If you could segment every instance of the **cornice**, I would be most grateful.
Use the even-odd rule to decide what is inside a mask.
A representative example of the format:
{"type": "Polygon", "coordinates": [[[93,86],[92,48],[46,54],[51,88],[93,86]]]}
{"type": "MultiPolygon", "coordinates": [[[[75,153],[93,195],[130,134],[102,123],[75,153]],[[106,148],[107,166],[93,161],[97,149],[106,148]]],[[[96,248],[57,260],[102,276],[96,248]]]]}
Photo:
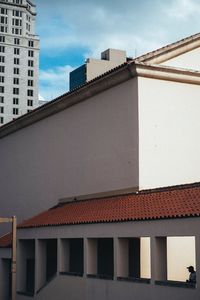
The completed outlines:
{"type": "Polygon", "coordinates": [[[171,81],[199,85],[200,83],[200,71],[191,70],[179,68],[175,68],[166,66],[157,65],[142,63],[138,64],[136,64],[136,72],[138,77],[144,77],[157,79],[171,81]]]}

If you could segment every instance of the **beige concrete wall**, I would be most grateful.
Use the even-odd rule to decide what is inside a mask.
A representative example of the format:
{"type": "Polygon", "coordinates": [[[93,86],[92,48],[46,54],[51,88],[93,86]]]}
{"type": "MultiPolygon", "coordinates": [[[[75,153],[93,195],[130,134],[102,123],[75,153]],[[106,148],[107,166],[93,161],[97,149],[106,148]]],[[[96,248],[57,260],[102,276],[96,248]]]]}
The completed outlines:
{"type": "Polygon", "coordinates": [[[200,142],[198,138],[198,132],[200,132],[200,120],[199,116],[200,106],[200,87],[197,85],[145,78],[139,78],[139,84],[138,88],[139,92],[139,167],[139,181],[140,189],[153,188],[200,181],[200,142]]]}
{"type": "Polygon", "coordinates": [[[196,48],[196,49],[190,51],[176,57],[166,61],[160,64],[166,66],[170,66],[174,67],[179,68],[191,69],[200,71],[200,48],[196,48]]]}
{"type": "Polygon", "coordinates": [[[133,79],[101,93],[85,101],[75,105],[63,111],[0,139],[0,150],[1,164],[0,181],[1,199],[0,210],[2,216],[17,215],[19,221],[57,204],[58,199],[67,197],[108,191],[138,186],[138,134],[137,101],[137,80],[133,79]]]}
{"type": "Polygon", "coordinates": [[[108,71],[123,63],[122,61],[112,61],[96,59],[88,59],[88,62],[86,63],[87,81],[87,82],[102,74],[103,74],[108,71]]]}

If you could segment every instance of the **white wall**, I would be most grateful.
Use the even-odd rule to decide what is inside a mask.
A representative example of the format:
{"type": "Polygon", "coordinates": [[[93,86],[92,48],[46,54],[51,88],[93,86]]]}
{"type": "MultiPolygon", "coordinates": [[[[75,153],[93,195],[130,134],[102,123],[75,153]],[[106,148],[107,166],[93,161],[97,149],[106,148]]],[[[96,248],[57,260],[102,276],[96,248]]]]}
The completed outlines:
{"type": "Polygon", "coordinates": [[[139,135],[139,181],[140,189],[153,188],[200,181],[200,141],[198,137],[200,130],[200,120],[199,116],[200,106],[200,87],[196,85],[145,78],[139,78],[139,135]]]}
{"type": "Polygon", "coordinates": [[[161,63],[161,65],[170,66],[180,68],[191,69],[200,71],[200,48],[196,48],[196,49],[190,51],[176,57],[161,63]]]}
{"type": "Polygon", "coordinates": [[[16,215],[19,221],[29,217],[56,204],[60,198],[108,191],[138,186],[138,134],[137,101],[137,80],[133,79],[97,95],[54,115],[0,139],[0,154],[1,160],[0,181],[1,199],[0,210],[2,216],[11,215],[16,215]]]}

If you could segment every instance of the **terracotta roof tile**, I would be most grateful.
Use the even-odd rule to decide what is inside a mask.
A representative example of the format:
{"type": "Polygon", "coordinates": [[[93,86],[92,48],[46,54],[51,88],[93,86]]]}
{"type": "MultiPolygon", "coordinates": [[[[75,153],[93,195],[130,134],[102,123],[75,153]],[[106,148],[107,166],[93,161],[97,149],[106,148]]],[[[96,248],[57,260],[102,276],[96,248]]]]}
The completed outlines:
{"type": "Polygon", "coordinates": [[[200,185],[180,188],[165,190],[155,190],[125,195],[109,197],[107,198],[76,201],[71,202],[58,205],[30,219],[25,221],[18,226],[18,228],[24,228],[48,226],[54,226],[72,224],[99,223],[110,222],[116,222],[157,219],[168,218],[178,218],[185,217],[200,216],[200,185]]]}
{"type": "Polygon", "coordinates": [[[12,233],[8,233],[0,237],[0,248],[10,248],[12,245],[12,233]]]}

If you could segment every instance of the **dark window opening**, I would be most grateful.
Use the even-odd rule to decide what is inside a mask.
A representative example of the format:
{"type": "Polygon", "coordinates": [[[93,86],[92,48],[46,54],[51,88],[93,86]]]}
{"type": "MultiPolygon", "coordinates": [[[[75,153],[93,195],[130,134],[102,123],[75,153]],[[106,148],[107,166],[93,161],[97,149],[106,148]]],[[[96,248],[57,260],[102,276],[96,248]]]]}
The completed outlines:
{"type": "Polygon", "coordinates": [[[69,272],[74,273],[84,274],[83,273],[83,239],[70,239],[69,249],[70,251],[69,271],[69,272]]]}
{"type": "Polygon", "coordinates": [[[2,263],[1,265],[2,269],[1,270],[4,275],[1,279],[1,285],[2,291],[1,289],[1,294],[4,300],[5,299],[11,299],[11,259],[2,259],[2,263]]]}
{"type": "Polygon", "coordinates": [[[31,297],[34,293],[35,287],[35,241],[33,240],[19,240],[19,267],[19,271],[18,275],[20,279],[19,284],[19,294],[20,292],[26,295],[31,295],[31,297]]]}
{"type": "Polygon", "coordinates": [[[27,258],[26,265],[26,292],[32,294],[34,293],[35,279],[35,260],[30,258],[28,260],[27,258]]]}
{"type": "Polygon", "coordinates": [[[109,277],[113,277],[114,263],[113,258],[114,260],[113,253],[113,239],[109,238],[103,238],[97,240],[97,274],[102,276],[109,277]]]}
{"type": "Polygon", "coordinates": [[[57,270],[57,241],[55,240],[47,240],[46,243],[46,280],[48,281],[56,274],[57,270]]]}
{"type": "Polygon", "coordinates": [[[138,278],[140,278],[140,239],[138,238],[133,238],[129,239],[129,250],[128,248],[129,254],[129,277],[138,278]]]}

